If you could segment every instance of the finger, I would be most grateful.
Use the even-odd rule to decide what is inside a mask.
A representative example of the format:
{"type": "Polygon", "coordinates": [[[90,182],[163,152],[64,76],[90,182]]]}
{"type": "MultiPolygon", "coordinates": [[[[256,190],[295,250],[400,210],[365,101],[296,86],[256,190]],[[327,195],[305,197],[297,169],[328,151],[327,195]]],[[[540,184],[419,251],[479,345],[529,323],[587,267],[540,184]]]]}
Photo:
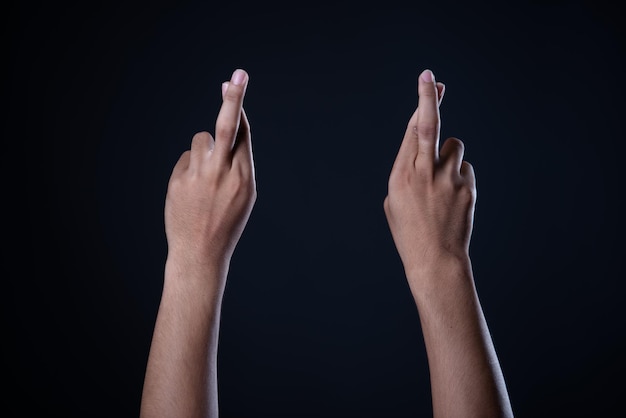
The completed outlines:
{"type": "Polygon", "coordinates": [[[254,169],[251,135],[250,125],[244,108],[242,108],[240,123],[233,152],[233,166],[237,165],[245,174],[253,173],[254,169]]]}
{"type": "MultiPolygon", "coordinates": [[[[253,158],[250,126],[245,109],[242,108],[240,124],[233,151],[233,162],[236,161],[240,168],[247,172],[253,171],[253,158]]],[[[222,85],[222,95],[223,97],[228,87],[229,82],[224,82],[222,85]]]]}
{"type": "Polygon", "coordinates": [[[189,162],[190,169],[194,170],[201,166],[202,162],[214,145],[214,141],[211,135],[207,132],[199,132],[194,135],[191,143],[191,147],[190,164],[189,162]]]}
{"type": "Polygon", "coordinates": [[[476,188],[476,181],[475,172],[473,166],[468,162],[463,160],[460,171],[461,175],[461,176],[468,184],[471,188],[475,190],[476,188]]]}
{"type": "Polygon", "coordinates": [[[445,86],[443,83],[439,82],[436,83],[437,88],[438,106],[440,106],[444,96],[445,92],[445,86]]]}
{"type": "Polygon", "coordinates": [[[438,102],[438,92],[433,73],[429,70],[424,70],[420,76],[418,88],[419,100],[417,115],[417,125],[415,128],[418,140],[418,151],[416,164],[421,164],[427,167],[433,167],[438,160],[438,147],[440,124],[438,102]]]}
{"type": "Polygon", "coordinates": [[[191,152],[188,150],[184,152],[181,155],[173,168],[170,178],[174,178],[181,175],[188,167],[189,165],[191,152]]]}
{"type": "Polygon", "coordinates": [[[452,174],[460,175],[461,166],[463,161],[464,149],[464,143],[457,138],[452,137],[447,139],[443,144],[441,148],[440,155],[441,159],[443,162],[445,170],[452,174]]]}
{"type": "MultiPolygon", "coordinates": [[[[399,150],[396,162],[406,162],[410,161],[412,165],[415,161],[418,153],[417,121],[419,109],[419,106],[412,115],[408,122],[404,137],[399,150]]],[[[443,99],[445,92],[445,85],[439,81],[436,85],[437,87],[437,102],[439,106],[443,99]]]]}
{"type": "Polygon", "coordinates": [[[216,127],[216,133],[214,153],[217,157],[224,161],[231,161],[233,147],[239,127],[242,105],[248,81],[248,74],[243,70],[237,68],[234,72],[223,96],[223,103],[217,118],[216,127]]]}
{"type": "Polygon", "coordinates": [[[418,150],[418,145],[416,131],[413,129],[416,125],[417,121],[417,109],[416,109],[409,120],[407,127],[396,158],[396,163],[409,163],[413,164],[417,156],[418,150]]]}

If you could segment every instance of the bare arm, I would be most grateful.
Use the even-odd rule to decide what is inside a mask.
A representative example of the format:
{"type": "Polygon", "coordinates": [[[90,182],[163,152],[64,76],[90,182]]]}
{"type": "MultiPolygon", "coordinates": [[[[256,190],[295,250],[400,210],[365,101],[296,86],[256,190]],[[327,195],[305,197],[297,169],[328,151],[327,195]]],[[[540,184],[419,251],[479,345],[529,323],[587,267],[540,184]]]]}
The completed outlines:
{"type": "Polygon", "coordinates": [[[206,132],[197,133],[193,138],[190,150],[183,153],[174,168],[169,182],[165,207],[165,225],[168,247],[163,290],[148,360],[141,403],[141,417],[218,417],[217,371],[216,366],[221,302],[232,254],[247,222],[256,198],[256,191],[249,124],[242,106],[248,79],[247,73],[237,69],[229,83],[223,83],[222,90],[224,100],[216,122],[216,139],[206,132]]]}
{"type": "Polygon", "coordinates": [[[513,417],[512,410],[501,370],[476,291],[469,254],[469,249],[476,197],[476,182],[472,166],[463,160],[464,144],[457,138],[448,138],[439,151],[440,107],[445,85],[436,82],[431,72],[426,69],[418,79],[419,104],[409,123],[389,179],[389,188],[384,207],[392,235],[403,264],[409,285],[418,310],[429,363],[434,417],[513,417]]]}

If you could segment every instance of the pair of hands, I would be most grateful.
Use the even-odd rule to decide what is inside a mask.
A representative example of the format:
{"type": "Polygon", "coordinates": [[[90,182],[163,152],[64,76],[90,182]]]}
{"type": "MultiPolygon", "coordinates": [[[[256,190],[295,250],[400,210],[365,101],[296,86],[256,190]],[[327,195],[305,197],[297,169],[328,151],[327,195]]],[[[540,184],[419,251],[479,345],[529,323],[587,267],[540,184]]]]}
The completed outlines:
{"type": "MultiPolygon", "coordinates": [[[[424,70],[418,79],[418,105],[409,122],[389,178],[388,191],[383,206],[391,232],[412,289],[416,290],[428,284],[428,271],[434,270],[443,260],[469,261],[469,247],[476,196],[475,176],[471,165],[463,160],[464,144],[457,138],[448,138],[439,150],[440,120],[439,106],[443,98],[445,85],[436,82],[431,70],[424,70]]],[[[165,224],[169,255],[189,263],[214,266],[228,264],[238,241],[248,220],[256,199],[256,186],[250,126],[243,107],[243,102],[249,78],[245,71],[238,69],[233,74],[230,81],[222,84],[223,103],[217,118],[214,137],[206,132],[200,132],[193,137],[190,150],[183,153],[173,169],[168,187],[165,208],[165,224]]]]}
{"type": "MultiPolygon", "coordinates": [[[[473,283],[469,251],[476,197],[475,177],[471,165],[463,160],[464,146],[460,140],[451,137],[439,148],[440,115],[439,108],[446,86],[436,82],[431,72],[427,69],[419,76],[417,108],[410,119],[389,177],[388,192],[383,204],[388,223],[418,309],[429,363],[434,417],[458,416],[513,417],[503,377],[473,283]]],[[[223,103],[217,118],[214,137],[206,132],[195,134],[189,151],[182,154],[171,175],[165,203],[165,225],[168,244],[164,289],[155,326],[142,397],[142,416],[218,416],[217,357],[220,305],[231,257],[248,220],[256,199],[256,186],[250,127],[242,105],[249,79],[245,71],[236,69],[230,81],[222,85],[223,103]]]]}

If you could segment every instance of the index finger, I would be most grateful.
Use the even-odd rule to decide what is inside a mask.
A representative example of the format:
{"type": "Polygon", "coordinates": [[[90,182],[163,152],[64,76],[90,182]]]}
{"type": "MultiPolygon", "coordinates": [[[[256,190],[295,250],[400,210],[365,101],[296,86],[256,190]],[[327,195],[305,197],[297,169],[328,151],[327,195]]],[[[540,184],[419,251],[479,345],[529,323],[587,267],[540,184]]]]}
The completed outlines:
{"type": "Polygon", "coordinates": [[[230,81],[223,95],[223,102],[216,121],[216,133],[215,144],[213,153],[220,158],[224,160],[230,160],[239,127],[243,101],[249,78],[247,73],[243,69],[238,69],[234,71],[230,81]]]}
{"type": "Polygon", "coordinates": [[[438,161],[439,155],[438,149],[439,145],[440,117],[438,103],[438,90],[433,73],[429,70],[424,70],[420,76],[418,89],[419,101],[416,126],[414,126],[418,139],[418,152],[416,160],[416,164],[423,164],[426,166],[433,166],[438,161]]]}
{"type": "MultiPolygon", "coordinates": [[[[408,121],[405,133],[399,149],[395,164],[400,165],[409,164],[414,165],[418,154],[418,142],[417,125],[419,110],[419,106],[418,106],[408,121]]],[[[440,82],[436,82],[437,98],[437,105],[440,106],[442,102],[445,91],[445,85],[440,82]]],[[[418,95],[419,93],[419,79],[418,81],[418,95]]]]}

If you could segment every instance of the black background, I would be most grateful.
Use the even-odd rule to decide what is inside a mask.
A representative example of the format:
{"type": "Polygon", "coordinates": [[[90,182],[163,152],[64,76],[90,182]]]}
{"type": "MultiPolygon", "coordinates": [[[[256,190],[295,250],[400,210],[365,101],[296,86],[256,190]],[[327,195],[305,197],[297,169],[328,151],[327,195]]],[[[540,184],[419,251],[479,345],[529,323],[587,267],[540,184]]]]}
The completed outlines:
{"type": "Polygon", "coordinates": [[[440,2],[307,4],[160,2],[142,3],[20,3],[7,7],[3,16],[3,111],[5,240],[3,283],[5,416],[137,417],[144,373],[161,287],[166,246],[161,213],[170,169],[198,130],[212,131],[220,102],[220,86],[236,67],[247,69],[251,78],[245,104],[252,126],[258,189],[257,203],[233,258],[223,305],[219,360],[221,414],[225,416],[410,417],[431,415],[427,365],[417,313],[382,211],[388,175],[407,121],[416,106],[417,75],[427,67],[448,87],[442,107],[442,137],[461,137],[477,174],[478,198],[471,250],[477,287],[518,417],[615,417],[624,391],[624,203],[624,50],[622,21],[616,7],[600,2],[522,2],[482,3],[440,2]]]}

